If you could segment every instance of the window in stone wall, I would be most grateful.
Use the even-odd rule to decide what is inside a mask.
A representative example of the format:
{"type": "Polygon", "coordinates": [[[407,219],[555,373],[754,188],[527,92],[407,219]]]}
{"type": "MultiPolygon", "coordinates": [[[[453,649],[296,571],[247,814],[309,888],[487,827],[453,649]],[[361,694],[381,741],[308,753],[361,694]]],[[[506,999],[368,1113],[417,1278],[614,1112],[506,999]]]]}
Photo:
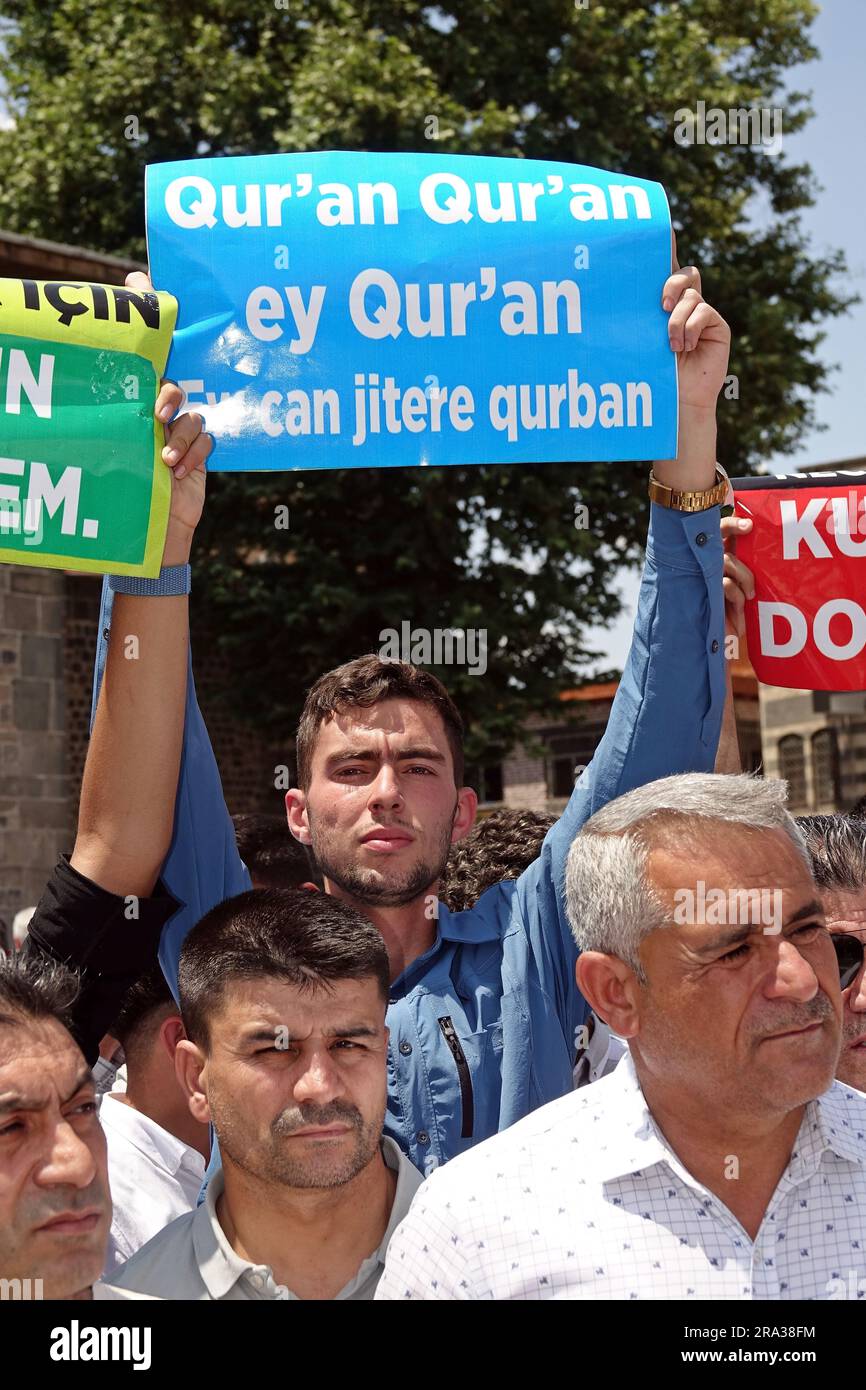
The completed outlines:
{"type": "Polygon", "coordinates": [[[547,740],[548,756],[546,761],[548,797],[552,799],[569,798],[573,790],[576,777],[590,763],[606,727],[605,722],[596,721],[585,724],[578,730],[548,734],[547,740]]]}
{"type": "Polygon", "coordinates": [[[811,745],[813,777],[816,805],[821,806],[827,804],[837,805],[839,796],[838,753],[835,729],[828,728],[819,731],[812,736],[811,745]]]}
{"type": "Polygon", "coordinates": [[[577,764],[574,757],[560,757],[551,760],[548,765],[548,795],[553,798],[569,798],[574,787],[575,775],[577,764]]]}
{"type": "Polygon", "coordinates": [[[477,792],[480,804],[501,803],[503,799],[503,774],[501,761],[468,766],[465,771],[464,784],[472,788],[477,792]]]}
{"type": "Polygon", "coordinates": [[[788,781],[788,799],[790,807],[794,810],[800,811],[807,806],[803,740],[800,736],[791,734],[780,739],[778,747],[779,769],[780,777],[788,781]]]}

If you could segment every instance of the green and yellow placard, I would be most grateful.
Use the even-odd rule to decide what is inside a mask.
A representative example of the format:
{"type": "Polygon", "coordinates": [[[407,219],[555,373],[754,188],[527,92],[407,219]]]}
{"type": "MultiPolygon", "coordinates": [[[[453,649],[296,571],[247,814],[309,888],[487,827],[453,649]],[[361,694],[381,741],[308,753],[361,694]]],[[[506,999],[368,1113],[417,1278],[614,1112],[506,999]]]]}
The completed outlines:
{"type": "Polygon", "coordinates": [[[159,572],[169,509],[171,477],[160,457],[164,441],[164,427],[154,419],[155,403],[177,316],[177,304],[173,296],[93,283],[0,279],[0,561],[54,568],[151,576],[159,572]]]}

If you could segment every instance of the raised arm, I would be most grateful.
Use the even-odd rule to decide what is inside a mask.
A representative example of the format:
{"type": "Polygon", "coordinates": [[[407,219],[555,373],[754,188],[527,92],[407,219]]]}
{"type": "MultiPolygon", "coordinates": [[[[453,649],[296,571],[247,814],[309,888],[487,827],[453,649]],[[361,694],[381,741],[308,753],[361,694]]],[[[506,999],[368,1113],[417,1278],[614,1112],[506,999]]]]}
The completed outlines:
{"type": "MultiPolygon", "coordinates": [[[[184,935],[210,907],[250,887],[249,877],[239,855],[211,743],[196,698],[189,644],[188,599],[116,594],[104,582],[93,684],[93,738],[102,749],[88,792],[89,804],[86,840],[76,847],[76,855],[106,862],[105,833],[96,822],[110,823],[110,834],[124,883],[133,868],[145,879],[158,875],[179,906],[162,933],[160,959],[170,984],[176,981],[178,956],[184,935]],[[145,684],[124,666],[124,638],[130,634],[143,634],[139,650],[147,648],[152,657],[145,684]],[[130,820],[132,801],[139,796],[148,806],[148,825],[137,845],[139,812],[130,820]],[[111,766],[111,792],[100,769],[111,766]],[[136,704],[134,713],[125,696],[131,691],[136,704]]],[[[177,441],[173,433],[163,458],[172,469],[172,515],[165,564],[187,564],[204,497],[204,461],[211,444],[195,446],[189,457],[171,458],[168,451],[177,441]]],[[[138,288],[152,288],[146,276],[130,277],[138,288]]],[[[170,400],[172,414],[180,394],[170,400]]]]}
{"type": "MultiPolygon", "coordinates": [[[[548,834],[540,857],[517,884],[535,956],[544,962],[544,975],[556,997],[557,1010],[570,1031],[583,1021],[584,1006],[573,981],[576,952],[565,915],[564,868],[569,847],[580,826],[595,811],[621,793],[660,777],[686,771],[709,771],[713,769],[725,699],[723,560],[718,504],[694,513],[674,510],[652,502],[645,564],[632,643],[605,733],[589,766],[579,778],[563,815],[548,834]]],[[[679,399],[678,456],[652,465],[655,480],[677,491],[706,492],[716,480],[716,400],[727,370],[731,330],[701,295],[697,268],[676,267],[662,290],[662,306],[670,312],[669,341],[678,361],[679,399]]]]}
{"type": "MultiPolygon", "coordinates": [[[[183,707],[188,661],[188,618],[186,596],[145,598],[118,594],[112,638],[107,645],[105,676],[94,719],[81,792],[78,830],[72,856],[57,863],[31,921],[24,954],[61,960],[81,972],[81,988],[69,1021],[88,1062],[94,1063],[101,1038],[113,1023],[119,1004],[131,984],[154,963],[163,926],[179,905],[157,880],[171,838],[183,733],[183,707]]],[[[196,417],[182,416],[166,429],[167,450],[174,450],[171,509],[162,566],[184,566],[204,495],[204,462],[211,445],[196,417]]],[[[177,387],[165,382],[156,401],[157,416],[165,423],[175,414],[182,396],[177,387]]]]}
{"type": "MultiPolygon", "coordinates": [[[[100,886],[119,895],[146,896],[152,891],[171,842],[184,724],[184,700],[188,661],[188,596],[147,597],[118,593],[114,601],[106,664],[91,734],[82,786],[77,837],[71,859],[72,867],[100,886]]],[[[212,445],[197,415],[183,415],[167,428],[164,459],[172,469],[172,501],[162,567],[186,566],[205,491],[205,461],[212,445]]],[[[157,417],[169,421],[181,403],[182,393],[172,382],[164,384],[157,400],[157,417]]]]}

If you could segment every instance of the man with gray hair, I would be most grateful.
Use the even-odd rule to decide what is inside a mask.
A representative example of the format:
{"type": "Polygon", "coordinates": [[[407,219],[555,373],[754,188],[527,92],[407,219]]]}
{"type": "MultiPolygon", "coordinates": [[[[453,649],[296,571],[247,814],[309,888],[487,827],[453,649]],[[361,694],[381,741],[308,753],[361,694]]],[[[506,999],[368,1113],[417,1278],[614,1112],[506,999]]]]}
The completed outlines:
{"type": "Polygon", "coordinates": [[[843,1007],[843,1027],[842,1046],[836,1072],[837,1078],[861,1091],[866,1091],[866,969],[863,964],[866,953],[866,821],[851,814],[800,816],[797,821],[805,836],[812,862],[813,875],[819,888],[827,924],[839,959],[843,1007]]]}
{"type": "Polygon", "coordinates": [[[739,775],[686,774],[656,781],[616,799],[586,822],[569,850],[566,873],[567,914],[581,951],[576,968],[579,987],[598,1015],[628,1041],[629,1053],[612,1074],[545,1107],[436,1172],[419,1190],[408,1217],[393,1238],[378,1298],[491,1299],[826,1299],[866,1287],[866,1097],[833,1079],[840,1046],[842,1009],[839,970],[801,831],[785,808],[786,784],[739,775]]]}

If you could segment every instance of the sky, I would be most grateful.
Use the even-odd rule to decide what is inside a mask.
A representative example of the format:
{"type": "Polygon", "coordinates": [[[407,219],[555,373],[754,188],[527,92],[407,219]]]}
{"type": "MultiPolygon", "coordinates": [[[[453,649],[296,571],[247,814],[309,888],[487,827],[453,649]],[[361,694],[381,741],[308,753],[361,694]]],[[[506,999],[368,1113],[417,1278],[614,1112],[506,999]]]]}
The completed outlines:
{"type": "MultiPolygon", "coordinates": [[[[799,214],[803,230],[808,234],[814,256],[819,258],[835,247],[846,252],[851,287],[866,300],[866,104],[862,99],[866,45],[866,0],[827,0],[812,27],[812,40],[821,57],[790,70],[787,80],[789,90],[811,92],[815,115],[800,133],[783,135],[784,155],[794,163],[808,162],[822,189],[817,193],[815,206],[799,214]]],[[[827,335],[818,353],[825,362],[840,364],[832,379],[832,393],[818,394],[815,403],[816,422],[827,430],[810,430],[795,453],[769,460],[769,472],[790,473],[816,463],[866,456],[866,424],[863,407],[866,396],[866,301],[822,325],[827,335]]],[[[629,648],[639,582],[635,572],[623,571],[619,584],[626,610],[611,628],[591,630],[587,641],[599,653],[598,668],[622,668],[629,648]]]]}

